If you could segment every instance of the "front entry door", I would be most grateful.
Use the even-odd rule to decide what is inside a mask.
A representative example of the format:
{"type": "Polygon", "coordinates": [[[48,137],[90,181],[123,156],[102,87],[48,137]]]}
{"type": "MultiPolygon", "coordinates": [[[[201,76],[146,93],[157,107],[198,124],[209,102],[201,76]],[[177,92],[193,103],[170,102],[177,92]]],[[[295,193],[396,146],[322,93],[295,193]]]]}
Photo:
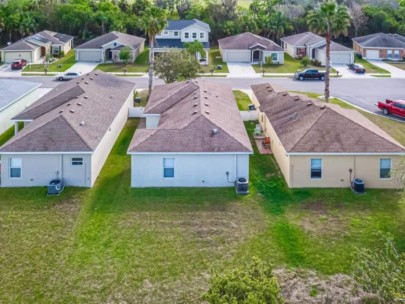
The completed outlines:
{"type": "Polygon", "coordinates": [[[256,62],[257,61],[261,61],[262,59],[262,51],[260,50],[253,50],[253,54],[252,58],[253,57],[252,61],[256,62]]]}

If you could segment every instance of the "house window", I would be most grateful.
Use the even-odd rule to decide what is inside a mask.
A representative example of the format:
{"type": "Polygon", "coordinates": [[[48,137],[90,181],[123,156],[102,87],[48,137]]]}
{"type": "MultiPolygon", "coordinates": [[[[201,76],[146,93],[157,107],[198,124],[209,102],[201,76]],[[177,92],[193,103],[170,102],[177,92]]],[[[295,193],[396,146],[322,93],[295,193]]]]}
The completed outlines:
{"type": "Polygon", "coordinates": [[[189,33],[187,32],[185,32],[185,38],[188,39],[189,37],[189,33]]]}
{"type": "Polygon", "coordinates": [[[200,39],[203,39],[205,37],[204,32],[200,32],[200,39]]]}
{"type": "Polygon", "coordinates": [[[318,179],[322,178],[322,159],[311,159],[311,179],[318,179]]]}
{"type": "Polygon", "coordinates": [[[384,178],[390,178],[391,166],[391,159],[380,159],[380,178],[386,179],[384,178]]]}
{"type": "Polygon", "coordinates": [[[197,37],[197,33],[193,32],[192,34],[192,38],[196,39],[197,37]]]}
{"type": "Polygon", "coordinates": [[[168,35],[170,33],[168,31],[164,31],[163,34],[164,35],[168,35]]]}
{"type": "Polygon", "coordinates": [[[278,54],[276,53],[272,53],[271,55],[272,61],[277,61],[278,59],[278,54]]]}
{"type": "Polygon", "coordinates": [[[60,48],[59,46],[53,46],[52,49],[52,54],[59,54],[60,48]]]}
{"type": "Polygon", "coordinates": [[[399,59],[399,50],[395,50],[394,54],[394,58],[397,59],[399,59]]]}
{"type": "Polygon", "coordinates": [[[174,178],[174,158],[164,158],[163,161],[163,177],[166,178],[174,178]]]}
{"type": "Polygon", "coordinates": [[[71,166],[82,166],[83,164],[83,158],[72,158],[71,164],[73,165],[71,166]]]}
{"type": "Polygon", "coordinates": [[[10,168],[9,172],[10,178],[21,178],[22,174],[22,159],[20,158],[10,158],[10,168]]]}
{"type": "Polygon", "coordinates": [[[175,37],[179,36],[179,32],[178,31],[174,31],[174,36],[177,36],[175,37]]]}

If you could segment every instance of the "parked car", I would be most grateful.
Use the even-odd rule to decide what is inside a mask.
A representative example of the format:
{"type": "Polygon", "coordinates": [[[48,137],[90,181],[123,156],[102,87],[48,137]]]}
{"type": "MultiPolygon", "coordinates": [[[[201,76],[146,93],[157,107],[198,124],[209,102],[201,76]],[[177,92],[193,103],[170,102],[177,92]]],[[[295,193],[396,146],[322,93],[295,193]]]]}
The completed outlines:
{"type": "Polygon", "coordinates": [[[350,70],[354,71],[355,73],[364,74],[366,71],[364,67],[360,64],[349,64],[348,66],[350,70]]]}
{"type": "Polygon", "coordinates": [[[23,59],[16,59],[18,60],[14,60],[11,65],[11,69],[14,70],[19,70],[23,68],[27,64],[27,60],[23,59]]]}
{"type": "Polygon", "coordinates": [[[81,74],[80,72],[69,72],[65,73],[66,74],[56,76],[56,79],[60,81],[64,81],[73,79],[82,75],[81,74]]]}
{"type": "Polygon", "coordinates": [[[302,80],[312,79],[323,80],[325,79],[325,73],[323,72],[319,72],[318,70],[314,69],[307,69],[303,71],[297,71],[294,76],[295,79],[302,80]]]}
{"type": "Polygon", "coordinates": [[[383,112],[384,115],[393,115],[405,118],[405,101],[403,100],[395,100],[395,101],[387,99],[384,103],[379,101],[377,105],[379,109],[383,112]]]}

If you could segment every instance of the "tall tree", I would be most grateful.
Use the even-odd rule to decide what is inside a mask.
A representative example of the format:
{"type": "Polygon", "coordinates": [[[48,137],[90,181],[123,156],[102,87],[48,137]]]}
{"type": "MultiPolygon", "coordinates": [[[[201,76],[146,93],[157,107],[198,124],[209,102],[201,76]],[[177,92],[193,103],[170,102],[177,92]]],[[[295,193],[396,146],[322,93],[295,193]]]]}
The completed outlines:
{"type": "Polygon", "coordinates": [[[349,10],[351,17],[352,24],[354,29],[354,37],[358,37],[359,32],[367,23],[368,19],[365,15],[362,8],[361,4],[359,4],[357,0],[347,0],[346,4],[349,10]]]}
{"type": "Polygon", "coordinates": [[[196,57],[199,52],[202,57],[205,53],[203,44],[200,41],[196,40],[194,42],[190,42],[184,43],[184,47],[189,53],[191,55],[196,57]]]}
{"type": "Polygon", "coordinates": [[[336,37],[342,34],[347,36],[347,31],[350,24],[350,17],[347,8],[344,6],[337,4],[335,0],[327,0],[322,3],[319,6],[309,13],[307,19],[310,29],[324,36],[326,40],[326,64],[325,87],[325,101],[329,103],[330,89],[330,49],[332,37],[336,37]]]}
{"type": "Polygon", "coordinates": [[[148,37],[149,41],[150,50],[149,51],[149,75],[148,100],[152,90],[153,83],[154,65],[154,44],[156,35],[162,31],[165,27],[167,23],[167,19],[166,14],[164,10],[160,8],[151,6],[147,8],[140,21],[141,25],[148,37]]]}

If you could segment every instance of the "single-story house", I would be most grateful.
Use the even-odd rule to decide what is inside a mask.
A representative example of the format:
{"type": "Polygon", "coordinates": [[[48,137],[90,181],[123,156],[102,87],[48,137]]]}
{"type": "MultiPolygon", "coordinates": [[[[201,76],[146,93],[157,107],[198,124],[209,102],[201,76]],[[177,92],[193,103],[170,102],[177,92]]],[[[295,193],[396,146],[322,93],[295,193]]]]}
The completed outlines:
{"type": "Polygon", "coordinates": [[[220,53],[224,62],[250,62],[254,63],[265,62],[265,57],[271,57],[273,63],[277,63],[281,64],[284,63],[284,50],[277,44],[271,40],[248,32],[224,38],[218,40],[220,53]]]}
{"type": "Polygon", "coordinates": [[[238,109],[231,87],[202,80],[196,80],[168,84],[155,87],[144,111],[144,122],[138,127],[130,144],[128,152],[131,157],[131,187],[232,187],[237,178],[249,178],[249,156],[252,152],[252,147],[238,109]]]}
{"type": "Polygon", "coordinates": [[[1,58],[4,63],[11,63],[17,59],[24,59],[31,63],[35,63],[47,54],[51,54],[57,56],[63,51],[65,55],[70,51],[73,45],[73,41],[74,37],[72,36],[60,33],[45,30],[22,39],[2,49],[1,50],[1,58]]]}
{"type": "Polygon", "coordinates": [[[373,34],[355,38],[353,38],[353,49],[367,59],[374,60],[388,59],[389,60],[402,60],[405,56],[405,37],[397,34],[375,33],[377,34],[373,34]]]}
{"type": "Polygon", "coordinates": [[[197,59],[201,59],[203,55],[208,61],[208,53],[210,48],[209,41],[209,35],[211,31],[210,27],[208,24],[197,19],[190,20],[168,20],[167,25],[161,32],[156,35],[156,40],[154,47],[154,52],[157,53],[164,52],[168,50],[176,49],[180,50],[184,49],[184,43],[198,41],[202,43],[206,54],[197,54],[197,59]]]}
{"type": "Polygon", "coordinates": [[[254,103],[259,110],[259,123],[265,135],[270,141],[270,148],[280,168],[289,187],[294,188],[310,188],[325,187],[329,188],[350,187],[352,179],[357,178],[364,180],[366,188],[395,188],[403,186],[390,173],[397,168],[398,164],[405,155],[405,148],[386,133],[370,121],[356,110],[346,109],[336,105],[323,103],[289,93],[269,84],[252,85],[254,103]]]}
{"type": "Polygon", "coordinates": [[[133,94],[134,84],[124,79],[98,71],[96,71],[62,84],[47,94],[12,119],[17,122],[24,122],[27,126],[0,148],[1,163],[1,187],[17,187],[46,186],[52,179],[61,178],[66,186],[92,187],[108,155],[127,120],[129,107],[133,101],[133,94]]]}
{"type": "Polygon", "coordinates": [[[131,49],[131,58],[129,62],[133,63],[139,54],[143,52],[144,49],[145,39],[140,37],[119,32],[114,31],[100,36],[93,39],[80,45],[75,48],[75,55],[76,61],[89,62],[106,62],[104,61],[120,62],[119,54],[122,48],[127,47],[131,49]]]}
{"type": "Polygon", "coordinates": [[[8,129],[14,125],[14,123],[11,119],[23,110],[41,97],[46,93],[49,92],[49,89],[39,88],[42,84],[40,83],[9,79],[0,79],[0,134],[4,132],[8,129]]]}
{"type": "MultiPolygon", "coordinates": [[[[326,66],[326,39],[311,32],[307,32],[281,38],[281,43],[284,50],[293,58],[300,59],[306,56],[313,60],[318,60],[322,66],[326,66]]],[[[331,64],[349,64],[354,63],[354,51],[351,49],[337,43],[333,42],[331,44],[331,64]]]]}

